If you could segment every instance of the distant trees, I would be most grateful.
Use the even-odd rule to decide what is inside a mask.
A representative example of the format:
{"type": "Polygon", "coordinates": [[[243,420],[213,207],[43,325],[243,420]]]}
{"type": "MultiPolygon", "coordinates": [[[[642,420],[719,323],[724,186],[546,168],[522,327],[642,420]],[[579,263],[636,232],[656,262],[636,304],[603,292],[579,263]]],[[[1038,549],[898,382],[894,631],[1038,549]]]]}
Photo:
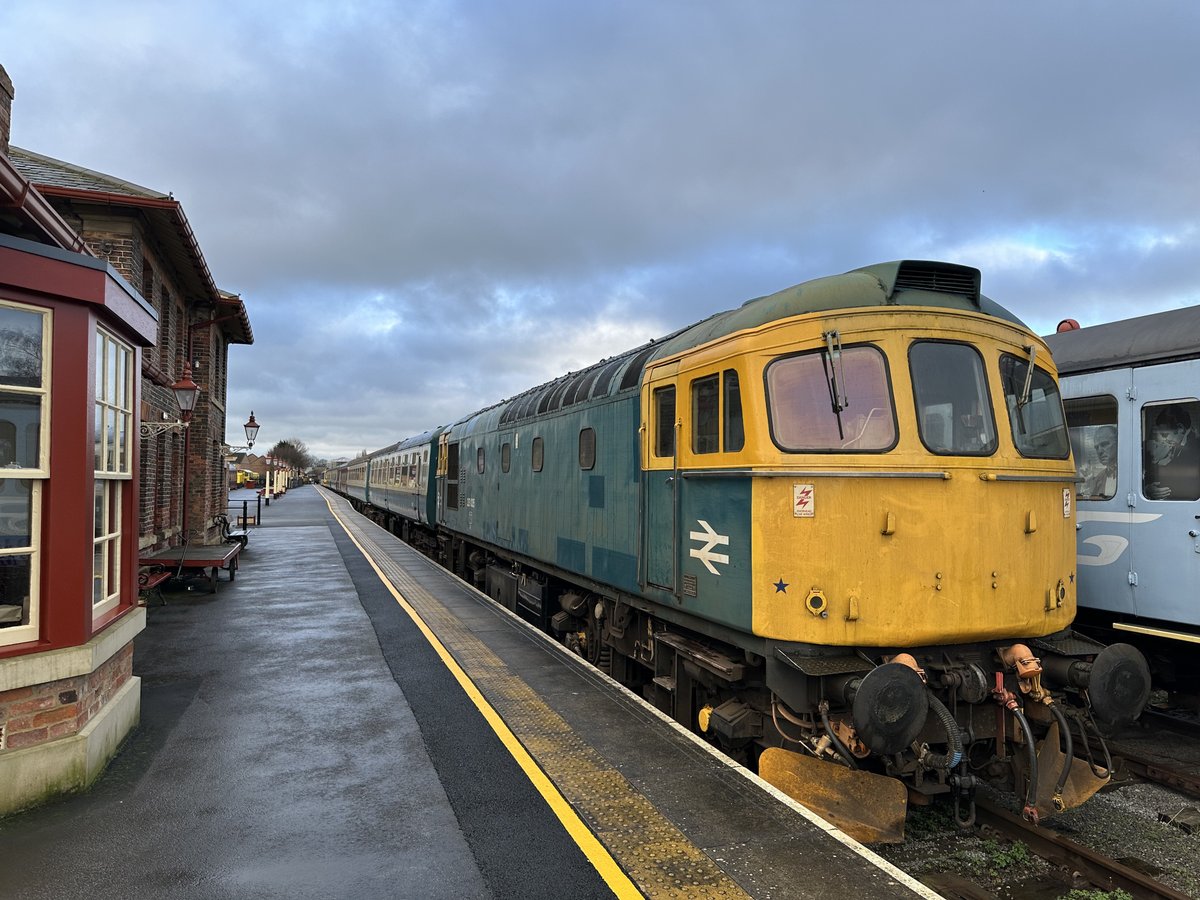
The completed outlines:
{"type": "Polygon", "coordinates": [[[308,469],[313,465],[313,457],[304,441],[297,438],[288,438],[278,442],[270,449],[270,454],[288,466],[301,471],[308,469]]]}

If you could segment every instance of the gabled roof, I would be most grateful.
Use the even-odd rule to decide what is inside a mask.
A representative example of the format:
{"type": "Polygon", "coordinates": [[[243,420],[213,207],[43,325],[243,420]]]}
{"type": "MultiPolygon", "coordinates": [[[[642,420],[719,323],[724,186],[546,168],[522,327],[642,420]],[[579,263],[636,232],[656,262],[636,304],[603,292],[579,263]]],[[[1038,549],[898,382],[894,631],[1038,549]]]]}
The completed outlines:
{"type": "Polygon", "coordinates": [[[88,255],[93,255],[83,240],[65,221],[47,200],[33,186],[27,177],[23,176],[6,155],[0,152],[0,232],[88,255]]]}
{"type": "Polygon", "coordinates": [[[10,156],[26,178],[37,185],[55,186],[108,194],[119,194],[148,199],[171,200],[172,196],[124,180],[14,146],[10,149],[10,156]]]}
{"type": "Polygon", "coordinates": [[[215,320],[222,324],[231,343],[240,344],[253,344],[254,338],[248,315],[240,295],[220,290],[220,298],[217,309],[215,320]]]}
{"type": "Polygon", "coordinates": [[[80,166],[13,146],[9,154],[14,166],[46,198],[63,200],[71,204],[138,213],[148,224],[162,248],[167,263],[174,269],[186,297],[191,301],[211,304],[214,308],[214,321],[220,320],[232,343],[253,344],[253,336],[248,317],[239,297],[219,291],[180,203],[168,193],[164,193],[80,166]]]}

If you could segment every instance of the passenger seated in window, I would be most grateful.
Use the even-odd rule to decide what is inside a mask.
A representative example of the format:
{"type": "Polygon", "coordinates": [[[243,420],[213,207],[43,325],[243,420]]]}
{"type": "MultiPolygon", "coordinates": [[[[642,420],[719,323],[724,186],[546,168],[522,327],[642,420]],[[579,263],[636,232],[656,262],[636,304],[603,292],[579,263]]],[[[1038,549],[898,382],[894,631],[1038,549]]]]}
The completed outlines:
{"type": "Polygon", "coordinates": [[[1181,404],[1172,404],[1157,412],[1144,449],[1146,457],[1144,481],[1144,493],[1147,498],[1157,500],[1194,500],[1200,497],[1200,441],[1196,440],[1190,416],[1181,404]]]}
{"type": "Polygon", "coordinates": [[[1081,473],[1085,479],[1078,496],[1085,499],[1108,499],[1115,495],[1117,478],[1117,428],[1112,425],[1103,425],[1096,428],[1093,434],[1093,456],[1081,473]]]}

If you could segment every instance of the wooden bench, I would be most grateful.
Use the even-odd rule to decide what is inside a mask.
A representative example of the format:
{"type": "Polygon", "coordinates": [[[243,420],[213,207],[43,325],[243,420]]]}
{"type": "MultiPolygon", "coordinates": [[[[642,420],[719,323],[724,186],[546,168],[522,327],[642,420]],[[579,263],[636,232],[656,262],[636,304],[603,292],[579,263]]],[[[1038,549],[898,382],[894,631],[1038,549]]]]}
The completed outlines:
{"type": "Polygon", "coordinates": [[[144,598],[144,605],[149,606],[152,598],[157,596],[160,605],[165,605],[165,598],[162,592],[162,585],[172,577],[172,573],[165,567],[161,565],[151,565],[139,570],[138,583],[139,595],[144,598]]]}
{"type": "Polygon", "coordinates": [[[200,570],[201,576],[205,577],[212,593],[217,590],[219,570],[229,571],[229,581],[235,581],[238,564],[238,557],[243,548],[243,544],[236,541],[228,545],[214,545],[210,546],[192,545],[165,549],[141,557],[138,564],[142,566],[165,566],[170,575],[182,577],[185,570],[200,570]],[[210,575],[203,574],[210,569],[210,575]]]}
{"type": "Polygon", "coordinates": [[[229,519],[225,514],[219,514],[214,517],[214,524],[220,527],[223,540],[228,543],[239,543],[244,550],[248,546],[249,532],[244,529],[235,529],[231,527],[229,519]]]}

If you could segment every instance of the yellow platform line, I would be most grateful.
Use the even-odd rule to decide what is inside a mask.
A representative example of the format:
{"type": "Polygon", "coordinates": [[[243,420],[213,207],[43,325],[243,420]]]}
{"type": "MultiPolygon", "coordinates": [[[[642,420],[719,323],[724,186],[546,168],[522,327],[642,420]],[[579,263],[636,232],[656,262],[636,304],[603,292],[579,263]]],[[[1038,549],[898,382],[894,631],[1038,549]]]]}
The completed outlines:
{"type": "MultiPolygon", "coordinates": [[[[333,515],[398,601],[428,637],[430,620],[438,625],[457,649],[457,657],[437,636],[432,639],[442,658],[463,659],[466,666],[484,678],[493,697],[506,712],[492,711],[513,723],[512,739],[523,746],[561,799],[578,814],[576,818],[585,829],[590,818],[609,859],[625,872],[642,896],[654,898],[746,898],[750,897],[715,861],[695,845],[614,768],[574,734],[570,726],[436,598],[364,531],[356,541],[350,525],[334,509],[331,499],[348,509],[350,503],[337,495],[321,491],[333,515]],[[362,546],[370,543],[394,575],[388,576],[362,546]],[[403,585],[419,603],[403,599],[394,583],[403,585]]],[[[941,896],[703,742],[699,746],[780,803],[880,870],[881,874],[921,897],[940,900],[941,896]]],[[[681,726],[651,707],[649,711],[677,730],[681,726]]],[[[363,525],[371,525],[398,542],[399,538],[364,517],[363,525]]],[[[484,703],[490,702],[475,688],[484,703]]]]}
{"type": "Polygon", "coordinates": [[[644,898],[642,894],[603,845],[590,830],[509,728],[417,611],[398,591],[326,498],[331,513],[395,599],[417,626],[467,695],[482,714],[498,737],[569,834],[615,895],[620,898],[644,898]]]}

